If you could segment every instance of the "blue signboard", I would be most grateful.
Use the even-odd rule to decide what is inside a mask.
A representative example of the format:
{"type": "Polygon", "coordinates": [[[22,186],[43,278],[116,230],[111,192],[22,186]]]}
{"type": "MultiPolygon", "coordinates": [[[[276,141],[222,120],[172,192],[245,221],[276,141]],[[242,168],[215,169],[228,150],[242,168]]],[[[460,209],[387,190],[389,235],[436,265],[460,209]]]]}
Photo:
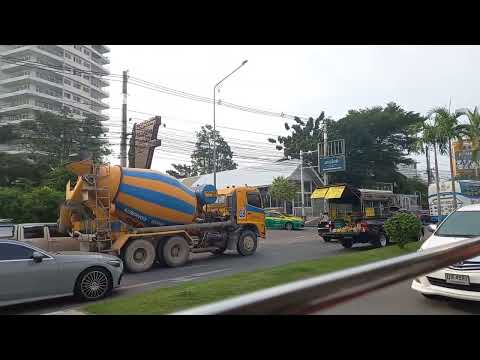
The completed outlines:
{"type": "Polygon", "coordinates": [[[331,156],[325,157],[320,159],[320,172],[328,172],[345,171],[345,156],[343,155],[337,155],[335,156],[331,156]]]}

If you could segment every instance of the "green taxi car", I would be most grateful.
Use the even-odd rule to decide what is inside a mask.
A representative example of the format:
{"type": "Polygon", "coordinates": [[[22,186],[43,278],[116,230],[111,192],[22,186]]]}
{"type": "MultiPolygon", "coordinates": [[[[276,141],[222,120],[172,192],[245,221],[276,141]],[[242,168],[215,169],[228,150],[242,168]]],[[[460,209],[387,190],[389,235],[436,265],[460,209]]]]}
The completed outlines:
{"type": "Polygon", "coordinates": [[[285,214],[275,211],[266,211],[265,216],[265,225],[267,229],[285,229],[287,230],[300,229],[304,228],[304,221],[302,218],[289,215],[285,214]]]}

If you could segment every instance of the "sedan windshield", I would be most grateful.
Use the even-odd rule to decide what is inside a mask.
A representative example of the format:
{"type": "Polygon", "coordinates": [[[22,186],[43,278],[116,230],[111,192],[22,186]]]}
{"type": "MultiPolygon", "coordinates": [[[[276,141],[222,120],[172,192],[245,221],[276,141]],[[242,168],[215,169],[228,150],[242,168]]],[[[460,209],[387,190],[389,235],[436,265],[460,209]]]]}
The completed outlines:
{"type": "Polygon", "coordinates": [[[440,236],[463,236],[465,237],[480,236],[480,211],[456,211],[455,213],[451,214],[439,228],[435,235],[440,236]]]}

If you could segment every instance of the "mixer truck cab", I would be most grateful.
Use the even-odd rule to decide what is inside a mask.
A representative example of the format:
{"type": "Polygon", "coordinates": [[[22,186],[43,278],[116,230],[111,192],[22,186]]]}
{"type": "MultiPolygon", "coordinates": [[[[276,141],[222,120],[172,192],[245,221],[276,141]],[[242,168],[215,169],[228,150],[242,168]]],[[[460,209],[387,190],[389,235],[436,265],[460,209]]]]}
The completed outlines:
{"type": "Polygon", "coordinates": [[[231,187],[217,191],[213,185],[204,185],[191,189],[172,177],[150,169],[124,168],[119,166],[97,165],[88,160],[66,164],[66,169],[78,175],[77,181],[73,189],[68,182],[66,190],[66,201],[61,206],[58,224],[60,231],[72,233],[77,239],[81,250],[113,253],[121,257],[127,271],[134,272],[148,271],[156,262],[169,267],[181,266],[188,261],[190,253],[209,252],[215,254],[220,254],[227,250],[235,250],[244,257],[254,254],[257,248],[259,238],[265,238],[265,218],[259,191],[252,187],[231,187]],[[91,234],[87,238],[84,234],[91,234]]]}

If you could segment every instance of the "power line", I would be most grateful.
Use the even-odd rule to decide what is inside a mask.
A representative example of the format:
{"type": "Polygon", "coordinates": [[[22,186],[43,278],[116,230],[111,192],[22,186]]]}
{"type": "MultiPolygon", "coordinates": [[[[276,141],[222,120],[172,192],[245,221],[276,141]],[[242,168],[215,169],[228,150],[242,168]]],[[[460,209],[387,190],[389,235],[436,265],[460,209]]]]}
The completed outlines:
{"type": "MultiPolygon", "coordinates": [[[[158,92],[172,95],[193,100],[213,104],[213,99],[211,98],[193,94],[171,88],[161,85],[150,82],[134,77],[130,77],[132,84],[143,88],[158,92]]],[[[290,115],[282,112],[281,113],[263,110],[251,107],[239,105],[219,100],[218,100],[216,105],[221,105],[235,109],[239,110],[268,116],[285,118],[288,119],[293,120],[297,117],[302,120],[308,120],[308,118],[290,115]]]]}

